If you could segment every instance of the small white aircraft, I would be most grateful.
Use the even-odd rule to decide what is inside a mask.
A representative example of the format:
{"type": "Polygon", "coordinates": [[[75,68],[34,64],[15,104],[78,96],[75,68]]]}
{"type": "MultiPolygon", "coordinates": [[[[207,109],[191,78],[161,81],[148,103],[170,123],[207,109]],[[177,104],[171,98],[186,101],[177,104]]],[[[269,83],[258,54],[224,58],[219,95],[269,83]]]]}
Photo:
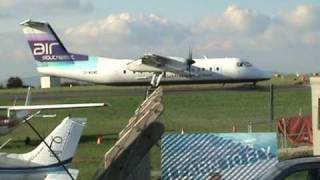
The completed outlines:
{"type": "Polygon", "coordinates": [[[75,169],[68,169],[75,153],[86,122],[86,118],[71,118],[67,117],[45,138],[44,142],[41,142],[33,151],[23,154],[16,154],[0,153],[0,180],[5,180],[57,180],[55,179],[64,180],[76,179],[79,171],[75,169]]]}
{"type": "Polygon", "coordinates": [[[189,58],[163,56],[152,54],[146,54],[142,57],[138,59],[120,59],[106,58],[73,53],[69,52],[48,23],[27,20],[21,23],[25,35],[34,57],[37,63],[37,71],[42,74],[59,77],[63,77],[78,80],[91,82],[99,84],[114,85],[147,85],[151,83],[152,86],[158,86],[161,79],[161,84],[192,84],[215,83],[227,83],[250,82],[255,84],[259,81],[270,80],[271,74],[255,67],[247,61],[237,58],[209,58],[205,57],[201,59],[193,59],[191,51],[189,51],[189,58]]]}
{"type": "MultiPolygon", "coordinates": [[[[30,105],[31,101],[31,90],[29,87],[28,92],[26,98],[25,105],[19,106],[14,105],[12,106],[0,106],[0,111],[2,110],[6,111],[6,115],[0,115],[0,135],[4,135],[9,133],[10,132],[19,125],[28,117],[32,114],[32,111],[38,110],[57,109],[62,109],[79,108],[100,107],[108,105],[109,104],[101,103],[93,103],[71,104],[63,104],[41,105],[30,105]]],[[[43,117],[53,117],[56,115],[38,115],[36,116],[43,117]]]]}

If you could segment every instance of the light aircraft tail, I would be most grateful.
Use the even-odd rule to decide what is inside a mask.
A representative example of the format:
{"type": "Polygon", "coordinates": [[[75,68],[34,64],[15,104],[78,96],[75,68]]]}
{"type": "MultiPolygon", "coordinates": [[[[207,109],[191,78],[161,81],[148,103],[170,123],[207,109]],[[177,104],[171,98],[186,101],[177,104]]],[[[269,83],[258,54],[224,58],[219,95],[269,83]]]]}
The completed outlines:
{"type": "MultiPolygon", "coordinates": [[[[24,119],[24,117],[28,117],[26,116],[30,115],[31,110],[30,112],[30,110],[26,110],[22,109],[24,110],[18,110],[16,113],[16,117],[19,119],[24,119]]],[[[27,93],[25,101],[25,106],[27,106],[31,105],[31,98],[32,100],[31,91],[31,87],[29,87],[27,93]]],[[[14,106],[15,107],[16,107],[15,103],[14,106]]]]}
{"type": "Polygon", "coordinates": [[[87,60],[88,56],[84,55],[69,53],[59,38],[48,23],[44,22],[40,22],[29,20],[23,21],[25,22],[20,23],[23,27],[23,31],[27,39],[28,43],[30,47],[35,60],[41,63],[46,62],[67,62],[71,63],[76,60],[87,60]]]}
{"type": "MultiPolygon", "coordinates": [[[[74,155],[76,150],[82,133],[86,122],[86,118],[72,118],[66,117],[45,139],[45,141],[51,148],[56,154],[58,156],[62,163],[66,163],[66,164],[70,163],[74,155]]],[[[50,165],[58,163],[58,161],[45,144],[44,142],[40,142],[42,143],[32,151],[23,155],[23,159],[27,160],[33,163],[44,165],[50,165]]]]}

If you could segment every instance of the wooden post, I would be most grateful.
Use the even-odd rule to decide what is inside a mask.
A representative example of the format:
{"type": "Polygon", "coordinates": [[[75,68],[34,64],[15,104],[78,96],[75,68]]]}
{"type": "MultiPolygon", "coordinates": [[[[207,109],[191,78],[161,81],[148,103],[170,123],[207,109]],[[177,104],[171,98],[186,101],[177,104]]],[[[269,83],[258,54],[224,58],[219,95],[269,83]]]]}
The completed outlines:
{"type": "Polygon", "coordinates": [[[151,148],[160,140],[162,135],[164,132],[164,125],[159,120],[160,117],[164,109],[162,102],[162,96],[163,94],[161,86],[150,94],[136,110],[134,116],[129,119],[129,123],[127,125],[119,134],[119,139],[116,143],[105,155],[105,168],[102,173],[98,174],[96,179],[103,180],[101,179],[112,180],[133,180],[137,179],[142,180],[150,180],[150,169],[151,171],[150,159],[148,153],[151,148]]]}
{"type": "Polygon", "coordinates": [[[282,118],[282,121],[284,125],[284,144],[285,152],[287,152],[287,131],[285,118],[282,118]]]}

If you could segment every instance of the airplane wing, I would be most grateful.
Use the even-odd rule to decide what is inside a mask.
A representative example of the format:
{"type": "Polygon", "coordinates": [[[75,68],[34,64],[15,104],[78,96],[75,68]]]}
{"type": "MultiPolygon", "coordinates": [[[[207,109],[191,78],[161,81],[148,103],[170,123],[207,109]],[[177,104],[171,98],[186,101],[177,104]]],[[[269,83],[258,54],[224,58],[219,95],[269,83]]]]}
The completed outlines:
{"type": "Polygon", "coordinates": [[[132,71],[143,72],[175,72],[173,73],[179,72],[183,72],[187,70],[187,64],[174,58],[162,56],[154,54],[145,54],[142,58],[134,61],[128,64],[128,69],[132,71]]]}
{"type": "Polygon", "coordinates": [[[61,104],[43,105],[36,105],[18,106],[0,106],[0,109],[4,109],[16,111],[19,110],[38,110],[55,109],[61,109],[78,108],[82,108],[95,107],[110,106],[109,104],[101,103],[84,103],[82,104],[61,104]]]}
{"type": "MultiPolygon", "coordinates": [[[[70,180],[70,176],[64,171],[55,171],[57,172],[52,172],[48,173],[46,177],[45,176],[44,180],[70,180]]],[[[73,169],[68,169],[70,173],[73,177],[75,179],[77,179],[78,173],[79,175],[79,170],[73,169]]]]}

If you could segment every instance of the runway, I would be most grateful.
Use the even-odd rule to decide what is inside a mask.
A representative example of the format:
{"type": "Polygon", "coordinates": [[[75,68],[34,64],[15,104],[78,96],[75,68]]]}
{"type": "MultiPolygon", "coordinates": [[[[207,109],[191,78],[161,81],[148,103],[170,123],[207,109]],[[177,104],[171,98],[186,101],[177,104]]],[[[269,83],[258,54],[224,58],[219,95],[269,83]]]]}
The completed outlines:
{"type": "MultiPolygon", "coordinates": [[[[74,98],[85,97],[93,97],[124,96],[145,96],[146,87],[126,87],[128,88],[120,87],[119,88],[115,87],[102,89],[95,89],[89,86],[88,85],[88,90],[80,90],[75,87],[74,91],[67,88],[61,90],[61,92],[51,92],[49,91],[35,92],[31,95],[33,99],[49,99],[47,100],[54,99],[74,98]]],[[[224,86],[220,85],[201,85],[197,86],[193,85],[175,86],[163,86],[165,95],[183,94],[194,93],[209,92],[230,91],[232,92],[237,91],[241,92],[245,91],[247,92],[254,91],[269,92],[269,86],[258,86],[254,88],[251,85],[245,84],[241,85],[224,86]]],[[[310,85],[279,85],[274,87],[276,91],[301,90],[301,91],[310,90],[310,85]]],[[[16,98],[19,100],[24,99],[26,95],[23,93],[16,94],[10,93],[2,93],[0,90],[0,100],[12,100],[16,98]]]]}

